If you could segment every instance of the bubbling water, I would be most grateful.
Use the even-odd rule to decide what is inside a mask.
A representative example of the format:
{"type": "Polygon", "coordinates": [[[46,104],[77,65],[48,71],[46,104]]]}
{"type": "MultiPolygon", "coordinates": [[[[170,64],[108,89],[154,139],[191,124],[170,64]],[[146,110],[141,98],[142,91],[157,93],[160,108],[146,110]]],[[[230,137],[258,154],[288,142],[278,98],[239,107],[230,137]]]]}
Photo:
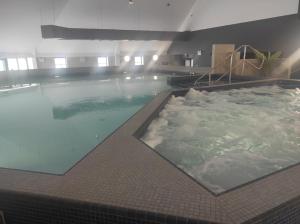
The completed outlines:
{"type": "Polygon", "coordinates": [[[300,162],[300,89],[284,89],[277,86],[268,86],[225,91],[213,92],[197,91],[191,88],[185,97],[172,97],[156,119],[149,125],[147,133],[143,136],[142,140],[181,169],[215,193],[220,193],[300,162]]]}

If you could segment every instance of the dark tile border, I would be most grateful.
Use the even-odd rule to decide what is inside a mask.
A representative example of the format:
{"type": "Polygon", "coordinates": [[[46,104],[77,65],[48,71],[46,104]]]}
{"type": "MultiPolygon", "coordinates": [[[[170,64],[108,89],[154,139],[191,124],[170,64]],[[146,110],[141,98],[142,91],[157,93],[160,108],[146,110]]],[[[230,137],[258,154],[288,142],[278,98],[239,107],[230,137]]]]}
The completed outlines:
{"type": "Polygon", "coordinates": [[[244,224],[288,224],[293,223],[297,224],[300,223],[300,197],[294,199],[282,204],[276,208],[272,209],[266,213],[252,219],[243,223],[244,224]]]}
{"type": "MultiPolygon", "coordinates": [[[[12,224],[19,223],[26,223],[30,224],[41,223],[63,223],[70,224],[68,223],[77,224],[107,223],[122,224],[220,224],[216,222],[208,222],[169,215],[162,214],[123,208],[121,207],[104,205],[73,200],[69,200],[52,197],[47,197],[38,195],[23,193],[19,193],[8,191],[0,192],[0,197],[2,201],[0,204],[0,209],[3,209],[7,215],[7,222],[12,224]]],[[[7,224],[6,223],[3,215],[3,223],[1,219],[2,212],[0,210],[0,224],[7,224]]]]}

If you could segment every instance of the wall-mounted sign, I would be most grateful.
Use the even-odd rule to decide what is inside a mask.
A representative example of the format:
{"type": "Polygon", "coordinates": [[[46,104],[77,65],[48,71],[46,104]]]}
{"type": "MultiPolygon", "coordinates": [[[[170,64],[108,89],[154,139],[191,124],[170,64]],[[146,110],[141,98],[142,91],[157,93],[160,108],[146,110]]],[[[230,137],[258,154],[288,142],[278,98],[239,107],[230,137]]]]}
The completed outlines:
{"type": "Polygon", "coordinates": [[[4,215],[2,211],[0,211],[0,224],[6,224],[4,217],[4,215]]]}

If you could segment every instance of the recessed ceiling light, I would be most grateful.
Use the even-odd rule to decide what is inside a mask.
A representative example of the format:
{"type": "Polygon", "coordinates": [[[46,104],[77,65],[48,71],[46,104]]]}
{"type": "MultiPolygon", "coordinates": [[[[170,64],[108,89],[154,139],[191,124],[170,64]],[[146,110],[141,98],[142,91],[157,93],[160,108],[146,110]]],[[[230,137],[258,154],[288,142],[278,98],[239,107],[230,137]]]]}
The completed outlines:
{"type": "Polygon", "coordinates": [[[128,4],[129,2],[129,5],[134,5],[135,1],[134,3],[134,0],[129,0],[128,4]]]}

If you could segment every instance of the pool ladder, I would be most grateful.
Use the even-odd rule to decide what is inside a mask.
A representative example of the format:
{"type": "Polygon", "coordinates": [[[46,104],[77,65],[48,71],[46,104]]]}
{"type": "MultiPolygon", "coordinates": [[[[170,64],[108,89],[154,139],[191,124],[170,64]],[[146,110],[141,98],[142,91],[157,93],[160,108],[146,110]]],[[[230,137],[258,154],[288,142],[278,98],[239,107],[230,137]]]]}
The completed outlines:
{"type": "Polygon", "coordinates": [[[225,62],[229,59],[229,71],[226,72],[221,75],[218,79],[213,81],[212,78],[212,74],[220,65],[218,65],[212,68],[206,73],[205,73],[198,78],[194,83],[194,87],[198,87],[204,84],[205,86],[205,84],[209,86],[217,85],[217,83],[225,77],[228,76],[228,83],[231,84],[232,82],[232,74],[233,70],[237,68],[242,64],[242,68],[241,75],[243,75],[245,70],[245,65],[247,64],[258,70],[262,70],[265,60],[264,56],[263,59],[260,65],[258,66],[257,66],[246,59],[247,50],[251,50],[253,52],[257,54],[262,54],[263,56],[263,53],[262,53],[253,47],[249,45],[242,45],[235,49],[232,53],[231,51],[230,55],[225,58],[225,62]],[[242,48],[243,52],[243,59],[238,63],[235,65],[233,65],[234,57],[242,48]],[[203,81],[203,79],[207,77],[208,75],[208,82],[203,81]]]}

